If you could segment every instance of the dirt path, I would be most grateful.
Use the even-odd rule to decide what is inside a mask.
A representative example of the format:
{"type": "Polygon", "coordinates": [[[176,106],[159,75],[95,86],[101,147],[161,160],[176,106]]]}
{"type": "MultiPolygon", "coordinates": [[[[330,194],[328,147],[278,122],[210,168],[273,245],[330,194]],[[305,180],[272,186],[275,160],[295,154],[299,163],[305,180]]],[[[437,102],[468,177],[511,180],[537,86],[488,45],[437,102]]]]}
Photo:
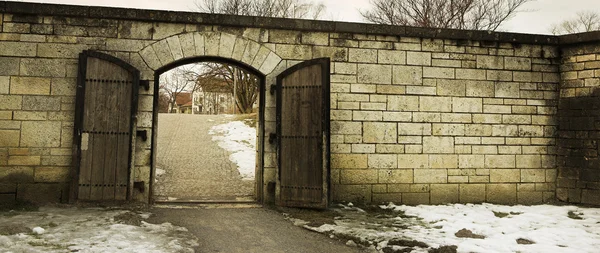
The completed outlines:
{"type": "Polygon", "coordinates": [[[229,160],[229,152],[221,148],[213,141],[209,131],[213,126],[229,122],[233,118],[221,115],[159,114],[157,148],[157,175],[155,185],[156,200],[166,200],[175,198],[179,200],[247,200],[252,198],[254,194],[254,180],[241,180],[237,166],[229,160]]]}
{"type": "Polygon", "coordinates": [[[315,233],[293,225],[290,221],[284,219],[281,213],[263,208],[249,208],[245,206],[236,205],[225,208],[209,208],[199,209],[193,208],[179,209],[156,207],[151,210],[156,216],[148,220],[152,223],[170,222],[175,225],[185,227],[199,238],[199,247],[195,250],[200,253],[215,252],[238,253],[277,253],[281,252],[306,253],[348,253],[371,252],[364,249],[346,246],[343,242],[331,239],[321,234],[315,233]]]}

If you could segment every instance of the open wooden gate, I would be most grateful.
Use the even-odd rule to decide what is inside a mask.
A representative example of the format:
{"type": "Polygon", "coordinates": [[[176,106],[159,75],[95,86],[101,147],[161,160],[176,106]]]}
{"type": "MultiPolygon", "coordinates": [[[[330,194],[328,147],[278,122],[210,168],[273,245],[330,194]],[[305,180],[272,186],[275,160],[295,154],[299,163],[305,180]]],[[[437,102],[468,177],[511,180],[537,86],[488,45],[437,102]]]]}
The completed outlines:
{"type": "Polygon", "coordinates": [[[278,167],[278,204],[284,206],[318,208],[327,208],[329,197],[329,141],[329,110],[330,106],[329,79],[330,62],[328,58],[323,58],[300,63],[285,71],[277,77],[277,131],[278,143],[277,147],[278,167]]]}
{"type": "Polygon", "coordinates": [[[132,139],[137,108],[137,101],[140,75],[138,70],[122,60],[109,55],[93,51],[85,51],[79,55],[79,65],[77,85],[76,111],[74,141],[74,163],[76,167],[71,193],[71,201],[78,200],[89,201],[110,200],[126,200],[130,198],[129,185],[132,160],[132,139]]]}

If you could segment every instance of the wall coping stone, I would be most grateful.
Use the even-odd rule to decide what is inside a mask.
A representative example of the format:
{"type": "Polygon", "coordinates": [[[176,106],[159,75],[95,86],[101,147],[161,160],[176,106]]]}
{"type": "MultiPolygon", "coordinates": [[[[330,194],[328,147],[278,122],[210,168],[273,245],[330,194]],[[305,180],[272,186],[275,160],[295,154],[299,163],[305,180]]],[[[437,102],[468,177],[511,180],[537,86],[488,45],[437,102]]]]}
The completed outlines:
{"type": "Polygon", "coordinates": [[[469,40],[527,44],[562,45],[596,42],[600,42],[600,31],[560,36],[499,32],[415,27],[383,25],[362,23],[323,21],[295,19],[258,17],[200,13],[194,12],[153,10],[89,6],[3,1],[0,4],[0,10],[4,13],[32,15],[51,15],[90,18],[114,19],[174,23],[195,23],[209,25],[216,25],[240,27],[250,27],[270,29],[282,29],[303,31],[326,32],[349,33],[398,36],[439,39],[469,40]]]}

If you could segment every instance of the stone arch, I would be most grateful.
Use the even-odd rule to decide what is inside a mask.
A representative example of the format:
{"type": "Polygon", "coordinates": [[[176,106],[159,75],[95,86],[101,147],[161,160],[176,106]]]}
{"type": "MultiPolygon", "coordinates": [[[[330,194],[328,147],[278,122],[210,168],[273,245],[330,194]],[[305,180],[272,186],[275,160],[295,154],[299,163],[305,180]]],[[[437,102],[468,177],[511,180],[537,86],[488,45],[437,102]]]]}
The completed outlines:
{"type": "Polygon", "coordinates": [[[216,32],[209,31],[205,32],[194,32],[174,35],[158,41],[145,47],[138,52],[145,63],[151,70],[155,71],[174,62],[189,58],[200,57],[204,56],[222,58],[238,62],[259,72],[266,76],[272,73],[282,60],[274,51],[257,42],[244,37],[222,32],[216,32]]]}

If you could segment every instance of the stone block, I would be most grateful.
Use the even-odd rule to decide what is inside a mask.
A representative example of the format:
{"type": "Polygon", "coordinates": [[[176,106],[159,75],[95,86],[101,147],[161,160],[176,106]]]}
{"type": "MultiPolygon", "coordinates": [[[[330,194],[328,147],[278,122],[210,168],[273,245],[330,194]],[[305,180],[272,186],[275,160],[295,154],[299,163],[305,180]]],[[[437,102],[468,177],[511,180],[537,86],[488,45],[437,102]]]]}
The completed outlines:
{"type": "Polygon", "coordinates": [[[21,132],[20,145],[22,147],[60,147],[61,127],[61,122],[57,121],[27,121],[22,123],[22,128],[21,132]]]}
{"type": "Polygon", "coordinates": [[[398,168],[398,160],[397,155],[391,154],[369,154],[368,157],[368,168],[384,169],[387,168],[398,168]]]}
{"type": "Polygon", "coordinates": [[[331,167],[335,169],[362,169],[367,168],[368,164],[367,162],[368,160],[366,154],[331,154],[331,167]]]}
{"type": "Polygon", "coordinates": [[[477,60],[477,68],[482,69],[504,69],[504,57],[500,56],[495,56],[477,55],[476,62],[477,60]]]}
{"type": "Polygon", "coordinates": [[[491,169],[489,170],[490,174],[490,182],[502,183],[515,182],[513,183],[521,182],[521,174],[520,170],[516,169],[491,169]]]}
{"type": "Polygon", "coordinates": [[[442,96],[465,96],[466,94],[466,86],[465,81],[461,80],[438,79],[437,79],[436,81],[437,85],[437,95],[442,96]]]}
{"type": "Polygon", "coordinates": [[[516,167],[519,168],[541,168],[541,156],[539,155],[517,155],[516,158],[516,167]]]}
{"type": "Polygon", "coordinates": [[[67,189],[64,185],[60,184],[19,184],[17,191],[17,200],[27,201],[35,203],[58,203],[62,201],[66,201],[67,189]]]}
{"type": "Polygon", "coordinates": [[[331,47],[317,46],[313,46],[313,58],[329,58],[333,61],[337,62],[344,61],[348,61],[348,49],[343,47],[331,47]]]}
{"type": "Polygon", "coordinates": [[[69,182],[69,167],[39,167],[35,168],[34,181],[38,183],[52,183],[69,182]]]}
{"type": "Polygon", "coordinates": [[[433,55],[429,52],[420,52],[408,51],[407,54],[407,64],[410,65],[427,66],[431,66],[432,56],[433,55]]]}
{"type": "Polygon", "coordinates": [[[423,152],[429,154],[450,154],[454,153],[454,137],[435,137],[427,136],[423,138],[423,152]]]}
{"type": "Polygon", "coordinates": [[[47,58],[60,58],[77,59],[79,54],[84,50],[90,49],[91,45],[79,44],[73,44],[51,43],[39,43],[37,50],[37,56],[47,58]]]}
{"type": "Polygon", "coordinates": [[[454,68],[450,68],[430,67],[424,67],[423,70],[423,77],[426,78],[437,78],[454,79],[455,77],[455,70],[454,68]]]}
{"type": "Polygon", "coordinates": [[[428,163],[429,159],[428,155],[415,154],[413,155],[403,154],[399,154],[398,157],[398,168],[411,169],[429,168],[428,167],[428,163]]]}
{"type": "Polygon", "coordinates": [[[386,64],[401,65],[406,64],[406,52],[404,51],[382,50],[378,50],[378,63],[381,64],[386,64]]]}
{"type": "Polygon", "coordinates": [[[309,32],[307,33],[303,33],[301,34],[301,38],[302,44],[313,45],[320,45],[325,46],[329,45],[329,33],[317,32],[309,32]]]}
{"type": "Polygon", "coordinates": [[[51,80],[50,78],[30,77],[11,77],[11,82],[10,93],[13,94],[39,95],[50,95],[51,80]]]}
{"type": "Polygon", "coordinates": [[[452,110],[452,98],[450,97],[428,97],[422,96],[424,97],[420,97],[419,106],[420,104],[420,111],[429,112],[451,112],[452,110]]]}
{"type": "Polygon", "coordinates": [[[429,158],[429,168],[436,169],[451,169],[458,168],[458,155],[430,155],[429,158]]]}
{"type": "Polygon", "coordinates": [[[371,194],[372,196],[372,189],[371,185],[334,185],[332,191],[333,189],[333,202],[344,202],[363,203],[363,204],[372,202],[371,194]]]}
{"type": "Polygon", "coordinates": [[[465,135],[465,125],[463,124],[433,124],[432,131],[433,131],[433,135],[450,136],[461,136],[465,135]]]}
{"type": "Polygon", "coordinates": [[[485,81],[467,81],[466,84],[466,96],[471,97],[494,97],[495,95],[495,86],[493,82],[485,81]]]}
{"type": "Polygon", "coordinates": [[[403,203],[402,200],[402,194],[400,193],[373,193],[372,200],[373,203],[379,203],[383,204],[392,203],[403,203]]]}
{"type": "Polygon", "coordinates": [[[345,170],[340,170],[340,176],[341,184],[370,184],[377,183],[378,179],[378,174],[377,170],[354,170],[349,169],[345,170]]]}
{"type": "Polygon", "coordinates": [[[460,194],[459,201],[461,203],[473,203],[473,204],[485,202],[486,200],[486,185],[482,184],[461,184],[459,187],[460,194]]]}
{"type": "Polygon", "coordinates": [[[76,79],[74,78],[53,78],[51,81],[51,95],[76,96],[76,79]]]}
{"type": "Polygon", "coordinates": [[[18,147],[19,145],[20,135],[20,131],[18,130],[0,130],[0,147],[18,147]]]}
{"type": "Polygon", "coordinates": [[[336,121],[332,121],[331,124],[331,134],[345,134],[362,135],[362,123],[360,122],[356,122],[336,121]]]}
{"type": "Polygon", "coordinates": [[[518,204],[529,205],[533,205],[542,204],[544,201],[543,196],[543,192],[518,192],[517,195],[517,202],[518,204]]]}
{"type": "Polygon", "coordinates": [[[362,64],[361,64],[359,64],[357,69],[358,75],[358,83],[377,84],[392,84],[392,67],[389,65],[362,64]]]}
{"type": "Polygon", "coordinates": [[[536,182],[540,183],[542,182],[546,182],[546,170],[544,169],[522,169],[521,172],[521,182],[536,182]]]}
{"type": "Polygon", "coordinates": [[[480,113],[483,112],[483,103],[481,98],[458,98],[454,97],[452,103],[452,111],[455,112],[480,113]]]}
{"type": "Polygon", "coordinates": [[[430,204],[429,193],[402,193],[402,204],[409,205],[426,205],[430,204]]]}
{"type": "Polygon", "coordinates": [[[0,66],[2,66],[2,68],[0,68],[0,76],[6,76],[17,75],[19,74],[20,62],[20,58],[12,57],[0,57],[0,66]]]}
{"type": "Polygon", "coordinates": [[[379,183],[394,184],[409,184],[413,183],[413,170],[411,169],[395,169],[391,170],[379,170],[379,183]]]}
{"type": "Polygon", "coordinates": [[[393,65],[393,84],[416,85],[423,85],[423,67],[407,66],[401,66],[393,65]]]}
{"type": "Polygon", "coordinates": [[[485,158],[485,167],[488,168],[515,168],[515,156],[513,155],[486,155],[485,158]]]}
{"type": "Polygon", "coordinates": [[[519,83],[505,82],[497,82],[495,85],[495,97],[500,98],[519,98],[520,96],[520,87],[519,83]]]}
{"type": "Polygon", "coordinates": [[[517,203],[516,194],[516,184],[487,184],[486,187],[486,201],[490,203],[499,204],[503,204],[512,205],[517,203]]]}
{"type": "Polygon", "coordinates": [[[0,171],[0,183],[20,183],[33,182],[34,174],[34,169],[31,167],[12,166],[10,167],[3,167],[0,171]]]}
{"type": "Polygon", "coordinates": [[[419,109],[419,97],[417,96],[388,96],[388,101],[387,110],[390,111],[418,111],[419,109]]]}
{"type": "Polygon", "coordinates": [[[484,168],[484,161],[485,156],[483,155],[459,155],[459,168],[484,168]]]}
{"type": "Polygon", "coordinates": [[[459,200],[459,184],[432,184],[431,187],[430,196],[431,200],[430,204],[440,204],[457,203],[459,200]]]}
{"type": "Polygon", "coordinates": [[[600,203],[600,190],[584,189],[582,192],[582,197],[581,202],[584,204],[599,205],[600,203]]]}
{"type": "Polygon", "coordinates": [[[430,183],[447,183],[447,180],[448,174],[446,169],[415,169],[414,172],[414,183],[418,183],[417,184],[421,183],[425,184],[430,183]]]}
{"type": "Polygon", "coordinates": [[[377,144],[376,147],[376,153],[389,154],[401,154],[405,152],[405,148],[404,145],[386,144],[377,144]]]}
{"type": "Polygon", "coordinates": [[[508,70],[521,70],[525,71],[532,70],[532,63],[530,58],[512,57],[505,57],[505,68],[508,70]]]}
{"type": "Polygon", "coordinates": [[[14,42],[3,41],[0,45],[0,56],[12,56],[31,57],[35,57],[36,55],[36,43],[14,42]]]}
{"type": "Polygon", "coordinates": [[[475,69],[469,69],[457,68],[456,71],[456,77],[457,79],[466,80],[486,80],[486,72],[485,70],[475,69]]]}
{"type": "Polygon", "coordinates": [[[396,143],[398,134],[397,127],[397,123],[385,123],[367,122],[363,122],[363,142],[368,143],[396,143]]]}
{"type": "Polygon", "coordinates": [[[349,51],[349,60],[350,62],[371,63],[377,63],[377,57],[378,55],[377,50],[373,49],[366,49],[350,48],[349,51]]]}
{"type": "Polygon", "coordinates": [[[400,136],[407,135],[431,135],[432,133],[432,125],[428,123],[398,123],[398,133],[400,136]]]}
{"type": "Polygon", "coordinates": [[[23,103],[22,110],[41,111],[59,111],[61,108],[61,97],[37,96],[23,96],[23,103]]]}

